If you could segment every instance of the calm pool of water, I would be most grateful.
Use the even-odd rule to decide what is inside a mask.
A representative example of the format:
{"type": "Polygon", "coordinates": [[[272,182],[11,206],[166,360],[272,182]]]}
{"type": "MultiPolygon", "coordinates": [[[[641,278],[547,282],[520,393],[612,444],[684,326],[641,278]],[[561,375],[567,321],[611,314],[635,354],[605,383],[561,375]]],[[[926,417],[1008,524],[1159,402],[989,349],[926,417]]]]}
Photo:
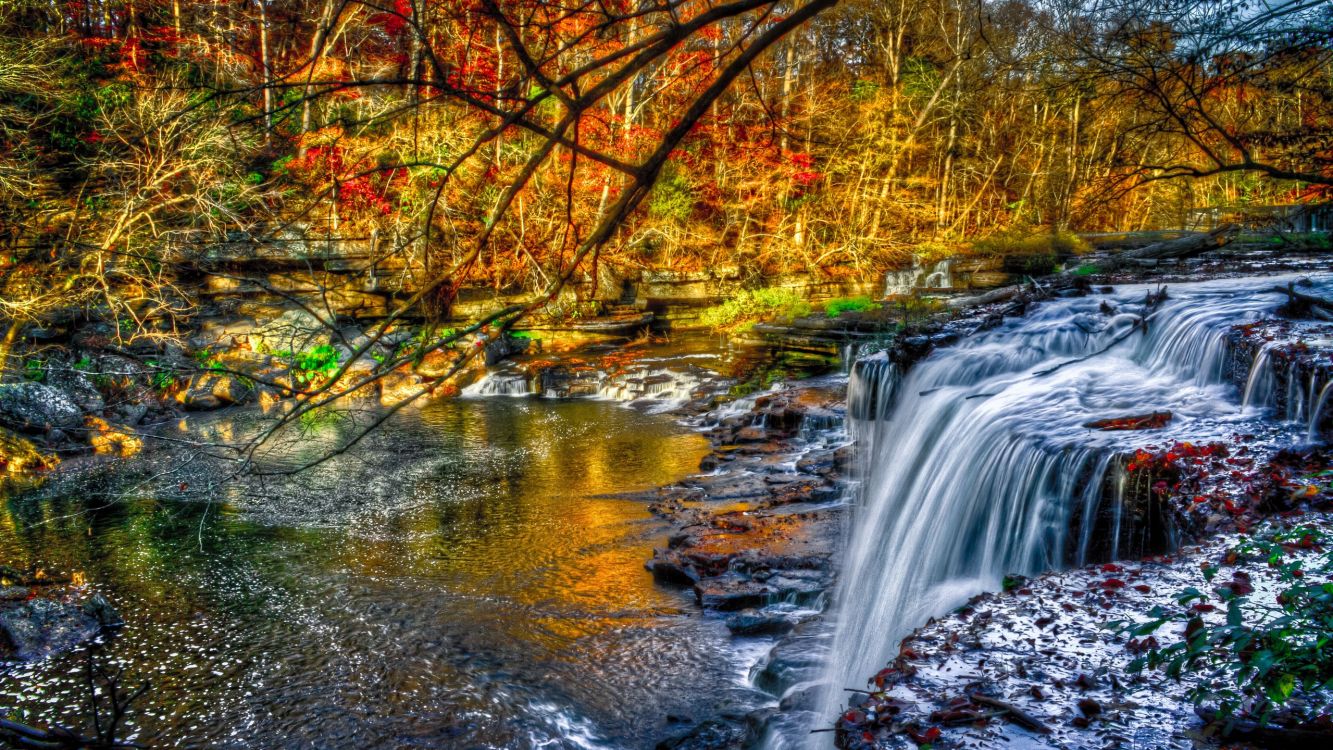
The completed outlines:
{"type": "MultiPolygon", "coordinates": [[[[118,607],[129,624],[105,646],[108,657],[126,667],[127,682],[152,681],[152,689],[133,714],[134,736],[158,746],[255,748],[564,747],[648,748],[686,719],[703,719],[722,705],[755,701],[741,677],[753,655],[732,642],[720,620],[700,616],[688,593],[656,586],[642,564],[667,531],[639,502],[601,495],[665,484],[696,469],[707,442],[666,417],[645,415],[610,403],[446,399],[397,420],[358,449],[298,478],[207,486],[208,502],[174,500],[160,488],[214,482],[217,471],[163,452],[114,472],[115,487],[72,488],[0,502],[0,562],[79,570],[118,607]],[[130,475],[154,479],[142,489],[124,486],[130,475]]],[[[80,672],[84,656],[77,652],[34,664],[0,667],[0,715],[12,712],[31,723],[81,723],[86,695],[80,672]]],[[[349,425],[318,424],[286,451],[311,456],[349,425]]],[[[198,432],[224,438],[236,428],[226,420],[199,418],[198,432]]]]}

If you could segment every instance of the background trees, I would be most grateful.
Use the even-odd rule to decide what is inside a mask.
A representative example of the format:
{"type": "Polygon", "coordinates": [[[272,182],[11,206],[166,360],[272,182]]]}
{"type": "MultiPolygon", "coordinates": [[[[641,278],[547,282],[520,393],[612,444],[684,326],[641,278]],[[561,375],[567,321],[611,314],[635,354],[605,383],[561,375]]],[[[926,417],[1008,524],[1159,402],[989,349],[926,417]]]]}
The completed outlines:
{"type": "MultiPolygon", "coordinates": [[[[179,338],[199,299],[178,269],[218,273],[212,249],[242,245],[298,262],[354,244],[390,274],[366,282],[402,290],[380,317],[379,335],[405,317],[450,318],[465,287],[529,293],[521,305],[496,304],[485,319],[502,326],[528,313],[567,314],[641,270],[711,271],[757,278],[788,272],[861,277],[964,249],[963,240],[990,235],[1180,226],[1194,207],[1321,201],[1331,180],[1330,9],[1312,0],[1256,4],[1123,0],[421,0],[80,0],[7,0],[0,8],[0,226],[5,342],[57,319],[99,321],[114,344],[154,346],[179,338]]],[[[434,345],[456,341],[478,317],[468,314],[434,345]]],[[[333,307],[312,311],[335,323],[333,307]]],[[[323,288],[310,263],[309,286],[323,288]]]]}

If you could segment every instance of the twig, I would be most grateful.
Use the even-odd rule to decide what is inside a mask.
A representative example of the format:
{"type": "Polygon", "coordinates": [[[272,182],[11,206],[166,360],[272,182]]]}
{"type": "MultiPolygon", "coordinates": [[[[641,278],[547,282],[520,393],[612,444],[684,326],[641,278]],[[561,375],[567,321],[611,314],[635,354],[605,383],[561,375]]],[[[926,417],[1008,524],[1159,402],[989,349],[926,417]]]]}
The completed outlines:
{"type": "Polygon", "coordinates": [[[1050,734],[1052,730],[1043,722],[1020,708],[1008,702],[977,693],[970,693],[967,698],[974,703],[1003,710],[1016,723],[1040,734],[1050,734]]]}

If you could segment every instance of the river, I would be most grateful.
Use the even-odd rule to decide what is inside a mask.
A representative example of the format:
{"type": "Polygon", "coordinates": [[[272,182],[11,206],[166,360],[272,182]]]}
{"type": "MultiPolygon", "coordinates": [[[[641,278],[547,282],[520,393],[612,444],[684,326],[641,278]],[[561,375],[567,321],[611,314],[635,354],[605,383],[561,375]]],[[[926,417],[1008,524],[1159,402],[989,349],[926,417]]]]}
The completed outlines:
{"type": "MultiPolygon", "coordinates": [[[[127,684],[150,680],[153,686],[131,716],[132,736],[164,747],[305,748],[640,748],[729,704],[749,706],[762,698],[745,686],[744,673],[763,644],[737,647],[719,618],[701,615],[689,591],[657,586],[643,566],[668,529],[637,501],[607,495],[665,484],[696,470],[708,442],[673,419],[606,402],[521,399],[443,399],[394,421],[356,450],[294,480],[209,486],[205,502],[172,500],[162,487],[208,481],[214,469],[195,469],[183,451],[157,452],[136,471],[115,467],[110,488],[86,483],[0,503],[0,560],[80,571],[119,608],[128,625],[104,646],[108,659],[125,668],[127,684]],[[139,489],[125,486],[130,476],[157,480],[139,489]]],[[[0,711],[36,724],[82,724],[86,697],[80,652],[0,670],[0,711]]],[[[351,426],[333,420],[312,426],[290,450],[294,459],[313,452],[351,426]]],[[[227,435],[238,429],[228,418],[199,417],[189,434],[227,435]]]]}

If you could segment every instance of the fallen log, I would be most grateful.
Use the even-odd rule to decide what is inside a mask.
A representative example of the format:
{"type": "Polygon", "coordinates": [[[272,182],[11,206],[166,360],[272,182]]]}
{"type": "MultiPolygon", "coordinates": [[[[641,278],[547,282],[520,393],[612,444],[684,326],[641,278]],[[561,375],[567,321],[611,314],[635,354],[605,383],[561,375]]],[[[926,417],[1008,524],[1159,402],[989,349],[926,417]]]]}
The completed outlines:
{"type": "Polygon", "coordinates": [[[1250,720],[1223,716],[1216,709],[1199,707],[1194,711],[1207,724],[1217,726],[1226,737],[1238,738],[1261,746],[1283,748],[1325,748],[1333,744],[1333,733],[1316,729],[1263,724],[1250,720]]]}
{"type": "Polygon", "coordinates": [[[1171,411],[1158,412],[1154,411],[1150,414],[1094,420],[1083,424],[1086,428],[1108,431],[1161,429],[1174,417],[1171,411]]]}
{"type": "Polygon", "coordinates": [[[1239,226],[1232,224],[1227,224],[1205,233],[1195,234],[1152,244],[1113,256],[1099,265],[1102,272],[1113,270],[1132,261],[1174,259],[1187,257],[1226,246],[1239,231],[1239,226]]]}
{"type": "Polygon", "coordinates": [[[947,304],[950,309],[961,309],[1006,301],[1014,298],[1021,294],[1023,289],[1022,285],[1014,285],[995,289],[980,295],[956,298],[948,300],[947,304]]]}
{"type": "Polygon", "coordinates": [[[1288,301],[1278,309],[1279,314],[1287,317],[1308,318],[1314,318],[1324,320],[1333,320],[1333,301],[1295,291],[1294,282],[1290,282],[1287,287],[1274,287],[1269,291],[1288,295],[1288,301]]]}
{"type": "Polygon", "coordinates": [[[984,705],[1004,711],[1007,718],[1024,727],[1041,734],[1050,734],[1052,730],[1045,723],[1018,707],[1008,702],[978,693],[970,693],[967,698],[972,702],[979,705],[984,705]]]}

